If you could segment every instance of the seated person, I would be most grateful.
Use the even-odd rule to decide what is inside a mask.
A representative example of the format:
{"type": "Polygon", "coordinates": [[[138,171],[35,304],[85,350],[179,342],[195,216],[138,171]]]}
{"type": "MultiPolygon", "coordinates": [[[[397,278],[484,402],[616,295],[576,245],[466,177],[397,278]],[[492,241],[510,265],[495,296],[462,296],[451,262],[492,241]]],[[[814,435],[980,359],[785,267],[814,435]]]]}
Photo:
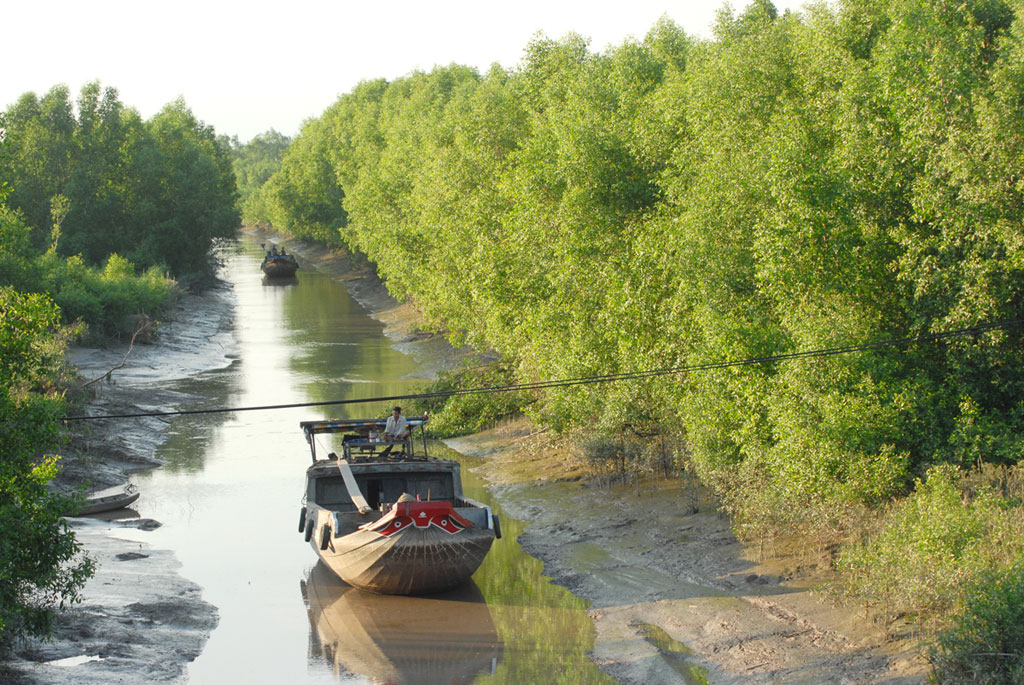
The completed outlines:
{"type": "Polygon", "coordinates": [[[392,415],[388,417],[384,433],[384,441],[390,443],[380,455],[388,457],[395,443],[404,442],[410,433],[406,419],[401,413],[401,408],[397,406],[393,408],[392,415]]]}

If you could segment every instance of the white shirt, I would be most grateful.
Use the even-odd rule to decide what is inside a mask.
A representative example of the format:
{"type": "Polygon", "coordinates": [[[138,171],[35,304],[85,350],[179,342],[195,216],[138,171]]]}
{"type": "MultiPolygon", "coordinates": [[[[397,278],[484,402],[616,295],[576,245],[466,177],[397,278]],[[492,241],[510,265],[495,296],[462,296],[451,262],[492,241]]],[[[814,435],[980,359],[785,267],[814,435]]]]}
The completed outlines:
{"type": "Polygon", "coordinates": [[[385,438],[398,438],[408,430],[406,418],[400,415],[396,420],[393,414],[388,417],[385,429],[385,438]]]}

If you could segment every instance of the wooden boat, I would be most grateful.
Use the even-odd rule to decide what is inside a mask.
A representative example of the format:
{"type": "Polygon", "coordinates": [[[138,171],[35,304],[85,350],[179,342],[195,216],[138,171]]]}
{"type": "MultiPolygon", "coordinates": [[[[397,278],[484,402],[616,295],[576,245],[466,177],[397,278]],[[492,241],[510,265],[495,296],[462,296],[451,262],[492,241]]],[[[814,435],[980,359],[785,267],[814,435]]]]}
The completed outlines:
{"type": "Polygon", "coordinates": [[[503,657],[503,648],[490,611],[479,588],[471,581],[452,591],[428,597],[381,596],[363,592],[343,582],[321,563],[317,563],[300,585],[310,618],[310,654],[319,654],[336,673],[358,674],[376,683],[407,683],[447,685],[472,682],[480,675],[494,675],[503,657]]]}
{"type": "Polygon", "coordinates": [[[293,255],[288,254],[286,255],[267,255],[264,259],[261,265],[261,269],[268,277],[275,278],[289,278],[294,276],[299,267],[298,263],[293,255]]]}
{"type": "Polygon", "coordinates": [[[419,447],[411,435],[418,427],[421,437],[426,419],[409,419],[410,435],[404,442],[388,443],[375,439],[375,434],[384,432],[384,419],[306,421],[300,423],[310,447],[313,463],[306,470],[306,490],[299,523],[299,529],[329,569],[350,585],[377,593],[409,595],[442,592],[466,582],[479,567],[495,539],[500,537],[499,521],[488,506],[463,495],[459,462],[428,458],[425,437],[419,447]],[[331,452],[325,460],[316,458],[316,435],[342,433],[342,456],[331,452]]]}
{"type": "Polygon", "coordinates": [[[119,509],[126,507],[137,500],[140,495],[135,486],[130,484],[124,488],[123,492],[102,496],[87,497],[84,505],[75,512],[72,516],[84,516],[119,509]]]}

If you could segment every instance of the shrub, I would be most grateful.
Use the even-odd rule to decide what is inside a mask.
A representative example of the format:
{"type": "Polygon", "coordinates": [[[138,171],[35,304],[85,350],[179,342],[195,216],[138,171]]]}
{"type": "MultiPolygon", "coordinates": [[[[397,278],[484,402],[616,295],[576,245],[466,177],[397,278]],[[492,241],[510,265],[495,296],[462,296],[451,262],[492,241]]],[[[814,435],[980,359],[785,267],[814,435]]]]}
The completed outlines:
{"type": "MultiPolygon", "coordinates": [[[[495,392],[457,395],[423,399],[414,403],[411,415],[427,413],[431,416],[429,426],[430,434],[439,438],[468,434],[486,429],[502,419],[518,415],[531,400],[525,393],[513,392],[495,392]]],[[[475,388],[495,388],[516,383],[512,368],[500,361],[484,365],[466,365],[459,369],[441,373],[438,379],[426,389],[427,393],[443,393],[475,388]]]]}
{"type": "Polygon", "coordinates": [[[590,436],[584,440],[581,446],[589,465],[600,472],[609,472],[625,475],[638,469],[638,464],[641,460],[644,453],[644,445],[638,441],[619,436],[598,433],[590,436]]]}
{"type": "Polygon", "coordinates": [[[92,333],[99,335],[120,335],[132,333],[137,315],[158,316],[165,306],[175,286],[175,282],[162,275],[158,268],[153,267],[140,276],[135,275],[134,264],[115,254],[108,259],[103,271],[87,266],[80,257],[70,257],[66,261],[44,257],[47,273],[47,289],[60,307],[65,321],[81,320],[88,324],[92,333]]]}
{"type": "Polygon", "coordinates": [[[75,601],[84,582],[92,572],[92,562],[81,556],[79,546],[63,517],[72,503],[49,490],[47,484],[56,476],[59,457],[38,455],[56,446],[60,440],[58,418],[64,411],[64,400],[54,386],[63,357],[63,335],[58,326],[59,315],[51,300],[41,295],[19,293],[0,286],[0,424],[3,428],[3,438],[0,442],[0,649],[21,635],[45,635],[50,631],[55,607],[75,601]]]}
{"type": "Polygon", "coordinates": [[[965,475],[950,464],[931,468],[925,481],[918,481],[916,491],[883,514],[878,534],[846,547],[839,559],[840,585],[843,590],[879,607],[886,621],[903,612],[939,625],[947,613],[963,599],[964,593],[986,574],[1006,568],[1024,556],[1024,539],[1020,533],[1024,524],[1024,508],[1016,497],[1007,497],[977,472],[965,475]]]}
{"type": "Polygon", "coordinates": [[[929,652],[929,658],[935,666],[935,677],[940,683],[1024,683],[1024,560],[1020,560],[1010,568],[982,573],[967,589],[962,605],[953,617],[953,627],[940,635],[935,646],[929,652]]]}

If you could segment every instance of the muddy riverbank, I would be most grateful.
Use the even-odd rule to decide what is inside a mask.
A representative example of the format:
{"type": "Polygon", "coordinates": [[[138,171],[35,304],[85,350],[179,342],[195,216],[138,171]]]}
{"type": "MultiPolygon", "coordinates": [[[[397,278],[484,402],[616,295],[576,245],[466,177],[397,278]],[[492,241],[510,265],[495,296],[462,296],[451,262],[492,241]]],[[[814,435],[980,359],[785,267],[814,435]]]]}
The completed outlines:
{"type": "MultiPolygon", "coordinates": [[[[523,421],[448,442],[457,451],[488,460],[480,470],[506,514],[528,523],[520,543],[545,565],[545,573],[589,602],[596,631],[593,660],[621,683],[761,682],[920,683],[926,670],[911,643],[887,643],[873,626],[856,619],[853,611],[834,609],[773,564],[756,564],[733,536],[728,521],[674,481],[625,487],[597,487],[558,465],[552,452],[560,447],[523,421]]],[[[203,600],[201,588],[180,575],[174,554],[147,546],[144,536],[160,522],[137,518],[116,522],[76,520],[72,524],[101,569],[85,590],[85,601],[61,617],[55,642],[28,646],[16,667],[22,683],[168,682],[182,679],[190,662],[200,654],[218,618],[216,608],[203,600]]],[[[154,344],[137,347],[109,382],[98,383],[89,414],[112,413],[124,409],[163,409],[185,406],[203,399],[160,389],[161,379],[182,377],[234,363],[232,292],[227,287],[183,302],[154,344]]],[[[414,308],[390,299],[369,265],[303,242],[285,241],[304,269],[317,268],[344,282],[355,299],[386,326],[385,332],[398,348],[422,361],[421,376],[455,364],[464,353],[450,349],[442,337],[421,332],[414,308]]],[[[161,465],[152,455],[172,423],[152,418],[127,429],[121,424],[97,422],[66,456],[62,482],[108,486],[123,482],[125,473],[161,465]]],[[[86,378],[98,377],[122,361],[123,348],[75,351],[72,358],[86,378]]]]}
{"type": "Polygon", "coordinates": [[[620,683],[862,683],[915,684],[924,682],[928,669],[912,640],[886,641],[880,628],[857,617],[855,609],[837,607],[811,590],[812,582],[798,578],[779,558],[758,564],[755,550],[744,548],[733,534],[729,521],[700,490],[677,480],[602,487],[579,477],[578,472],[552,467],[556,451],[564,459],[566,446],[522,420],[478,434],[446,441],[454,450],[489,460],[479,471],[489,482],[491,492],[507,514],[529,523],[519,542],[528,553],[545,562],[545,574],[592,604],[590,614],[597,630],[592,659],[620,683]]]}
{"type": "MultiPolygon", "coordinates": [[[[68,520],[85,552],[96,562],[97,573],[82,590],[82,601],[58,615],[52,640],[23,643],[2,674],[6,682],[56,685],[90,683],[135,683],[168,682],[181,678],[188,663],[201,652],[218,619],[217,608],[202,599],[201,588],[178,573],[179,563],[172,552],[154,548],[145,541],[146,533],[160,527],[160,523],[124,510],[108,517],[72,518],[68,520]]],[[[231,289],[221,283],[201,295],[185,295],[168,314],[152,344],[110,345],[104,348],[70,348],[67,362],[78,370],[88,398],[81,410],[86,416],[176,410],[198,399],[163,387],[169,382],[232,364],[235,355],[232,342],[233,308],[231,289]]],[[[61,450],[61,471],[53,485],[64,491],[102,491],[123,486],[128,475],[163,465],[153,454],[172,424],[167,418],[73,421],[70,444],[61,450]]]]}

